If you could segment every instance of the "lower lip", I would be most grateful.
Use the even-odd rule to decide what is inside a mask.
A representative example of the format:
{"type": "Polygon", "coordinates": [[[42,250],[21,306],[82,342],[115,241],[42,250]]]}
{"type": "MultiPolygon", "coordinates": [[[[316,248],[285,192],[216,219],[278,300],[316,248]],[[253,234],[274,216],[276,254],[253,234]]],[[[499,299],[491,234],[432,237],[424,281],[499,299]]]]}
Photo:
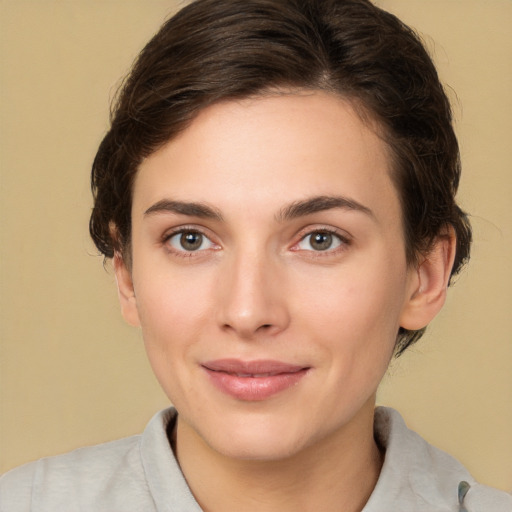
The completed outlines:
{"type": "Polygon", "coordinates": [[[286,373],[281,373],[276,375],[256,377],[241,377],[233,374],[220,371],[214,371],[203,367],[213,383],[220,391],[237,399],[245,401],[261,401],[267,399],[292,387],[298,384],[301,379],[307,374],[309,368],[305,368],[296,372],[286,373]]]}

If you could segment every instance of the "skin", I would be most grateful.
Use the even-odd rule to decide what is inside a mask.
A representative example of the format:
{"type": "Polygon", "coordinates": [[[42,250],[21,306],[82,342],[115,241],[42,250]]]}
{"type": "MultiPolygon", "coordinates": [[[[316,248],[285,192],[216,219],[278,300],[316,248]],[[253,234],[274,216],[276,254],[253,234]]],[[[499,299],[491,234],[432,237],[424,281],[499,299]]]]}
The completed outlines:
{"type": "Polygon", "coordinates": [[[159,382],[179,412],[176,439],[176,454],[190,487],[205,511],[362,510],[376,482],[383,461],[372,434],[375,393],[391,358],[399,326],[414,330],[425,326],[443,305],[454,249],[453,235],[443,236],[417,267],[407,265],[398,195],[391,180],[388,149],[372,127],[363,122],[348,102],[319,91],[273,95],[217,104],[203,110],[184,132],[142,162],[135,181],[132,212],[132,262],[129,269],[119,254],[115,256],[115,266],[123,315],[130,324],[141,326],[149,359],[159,382]],[[204,371],[204,362],[226,358],[248,361],[271,359],[307,368],[304,376],[293,386],[262,400],[241,400],[219,390],[204,371]],[[183,246],[184,234],[200,244],[195,250],[183,246]]]}

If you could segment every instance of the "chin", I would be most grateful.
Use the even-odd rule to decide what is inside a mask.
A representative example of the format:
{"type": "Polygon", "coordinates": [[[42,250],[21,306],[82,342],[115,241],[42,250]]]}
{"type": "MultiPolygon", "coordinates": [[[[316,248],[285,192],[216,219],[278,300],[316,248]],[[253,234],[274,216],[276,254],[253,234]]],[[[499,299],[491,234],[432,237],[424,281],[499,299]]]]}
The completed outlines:
{"type": "Polygon", "coordinates": [[[218,442],[212,441],[218,446],[212,446],[216,451],[228,458],[238,460],[249,460],[254,461],[269,462],[287,459],[299,453],[303,447],[302,443],[289,439],[278,438],[274,434],[266,436],[262,435],[246,436],[232,436],[224,442],[218,442]]]}
{"type": "Polygon", "coordinates": [[[310,444],[309,436],[303,429],[304,424],[293,420],[289,417],[282,417],[274,415],[254,414],[249,416],[243,415],[235,415],[231,418],[224,416],[222,424],[213,425],[206,431],[198,433],[212,449],[226,457],[241,460],[273,461],[286,459],[300,452],[310,444]]]}

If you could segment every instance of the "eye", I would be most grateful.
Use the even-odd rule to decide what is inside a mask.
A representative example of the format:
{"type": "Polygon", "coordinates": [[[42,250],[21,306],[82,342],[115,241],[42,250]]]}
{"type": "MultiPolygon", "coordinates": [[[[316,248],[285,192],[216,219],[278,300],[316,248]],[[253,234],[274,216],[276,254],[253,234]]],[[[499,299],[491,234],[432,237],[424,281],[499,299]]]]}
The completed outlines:
{"type": "Polygon", "coordinates": [[[321,252],[336,249],[344,243],[348,243],[340,236],[327,230],[319,230],[312,232],[303,237],[297,245],[298,249],[304,250],[321,252]]]}
{"type": "Polygon", "coordinates": [[[175,250],[181,252],[195,252],[216,247],[216,245],[207,237],[199,231],[189,230],[182,230],[173,234],[167,239],[167,243],[175,250]]]}

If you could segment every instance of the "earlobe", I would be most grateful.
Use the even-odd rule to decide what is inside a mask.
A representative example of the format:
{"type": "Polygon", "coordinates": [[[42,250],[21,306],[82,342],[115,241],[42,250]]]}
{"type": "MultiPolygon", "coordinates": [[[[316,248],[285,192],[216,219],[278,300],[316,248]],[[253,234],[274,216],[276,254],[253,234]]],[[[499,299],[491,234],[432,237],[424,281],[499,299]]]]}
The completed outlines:
{"type": "Polygon", "coordinates": [[[400,326],[409,330],[418,330],[424,328],[437,314],[444,304],[448,285],[455,255],[456,241],[454,230],[450,227],[441,235],[437,239],[432,248],[416,268],[410,271],[414,273],[410,281],[409,298],[404,306],[400,320],[400,326]]]}
{"type": "Polygon", "coordinates": [[[121,307],[121,311],[124,319],[129,324],[136,327],[140,326],[140,324],[138,312],[134,287],[131,272],[127,267],[122,255],[116,252],[113,259],[113,263],[118,290],[118,294],[121,307]]]}

